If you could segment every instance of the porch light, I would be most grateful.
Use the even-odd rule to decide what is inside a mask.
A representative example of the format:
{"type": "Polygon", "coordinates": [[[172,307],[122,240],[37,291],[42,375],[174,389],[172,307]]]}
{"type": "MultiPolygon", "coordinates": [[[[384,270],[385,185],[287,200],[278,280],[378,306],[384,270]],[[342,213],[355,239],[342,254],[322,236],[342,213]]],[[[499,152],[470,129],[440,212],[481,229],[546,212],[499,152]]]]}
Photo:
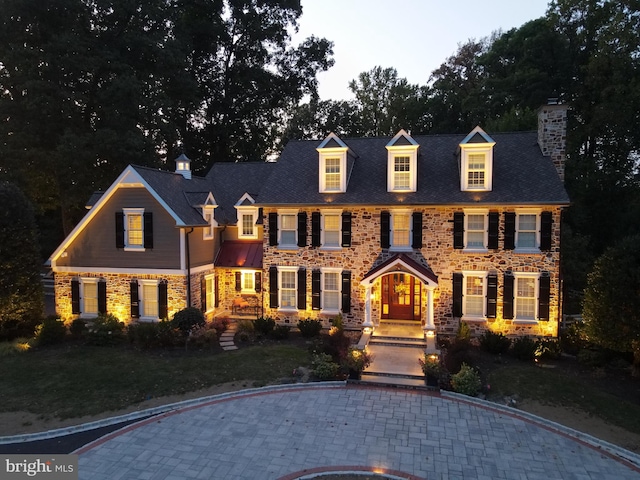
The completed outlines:
{"type": "Polygon", "coordinates": [[[426,332],[426,336],[429,337],[435,337],[435,331],[433,330],[427,330],[426,332]]]}
{"type": "Polygon", "coordinates": [[[370,327],[364,327],[363,330],[363,334],[368,335],[372,333],[372,328],[370,327]]]}

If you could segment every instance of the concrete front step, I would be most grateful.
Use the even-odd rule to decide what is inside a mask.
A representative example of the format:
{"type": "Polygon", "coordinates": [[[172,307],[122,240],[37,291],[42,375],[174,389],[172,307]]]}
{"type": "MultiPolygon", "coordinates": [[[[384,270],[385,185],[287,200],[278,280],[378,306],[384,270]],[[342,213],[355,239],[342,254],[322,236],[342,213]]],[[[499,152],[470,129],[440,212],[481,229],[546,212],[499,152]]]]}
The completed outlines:
{"type": "Polygon", "coordinates": [[[359,382],[367,385],[384,386],[392,386],[410,388],[414,389],[435,391],[439,390],[438,388],[425,385],[424,377],[420,378],[415,377],[384,375],[363,373],[359,382]]]}
{"type": "Polygon", "coordinates": [[[426,347],[427,344],[425,340],[417,339],[413,338],[399,337],[390,337],[379,336],[370,338],[369,344],[382,345],[397,346],[420,347],[426,347]]]}

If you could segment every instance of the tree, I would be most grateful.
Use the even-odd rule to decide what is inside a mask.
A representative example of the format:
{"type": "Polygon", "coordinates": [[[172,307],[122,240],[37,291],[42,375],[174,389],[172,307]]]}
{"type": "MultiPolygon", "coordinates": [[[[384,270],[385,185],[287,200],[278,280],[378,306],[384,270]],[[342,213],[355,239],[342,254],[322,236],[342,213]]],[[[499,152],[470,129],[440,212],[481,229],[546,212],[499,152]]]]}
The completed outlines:
{"type": "Polygon", "coordinates": [[[41,319],[44,307],[42,286],[40,278],[40,260],[37,230],[32,207],[24,194],[14,185],[7,182],[0,182],[0,239],[0,339],[14,338],[18,336],[33,336],[35,326],[41,319]]]}
{"type": "Polygon", "coordinates": [[[640,236],[633,236],[623,239],[618,245],[609,248],[596,260],[593,270],[589,275],[584,301],[583,315],[589,340],[605,348],[620,352],[632,352],[634,356],[634,375],[640,375],[640,236]]]}

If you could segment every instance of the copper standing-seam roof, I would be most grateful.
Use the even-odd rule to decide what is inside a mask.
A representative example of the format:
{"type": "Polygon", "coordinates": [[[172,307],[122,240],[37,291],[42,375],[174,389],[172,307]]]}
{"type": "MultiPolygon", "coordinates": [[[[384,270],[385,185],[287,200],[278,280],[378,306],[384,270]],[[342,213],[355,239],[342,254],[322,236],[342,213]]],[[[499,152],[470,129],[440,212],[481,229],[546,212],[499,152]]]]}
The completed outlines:
{"type": "Polygon", "coordinates": [[[228,267],[254,269],[262,269],[262,260],[263,246],[262,241],[226,241],[222,244],[214,263],[216,267],[228,267]]]}

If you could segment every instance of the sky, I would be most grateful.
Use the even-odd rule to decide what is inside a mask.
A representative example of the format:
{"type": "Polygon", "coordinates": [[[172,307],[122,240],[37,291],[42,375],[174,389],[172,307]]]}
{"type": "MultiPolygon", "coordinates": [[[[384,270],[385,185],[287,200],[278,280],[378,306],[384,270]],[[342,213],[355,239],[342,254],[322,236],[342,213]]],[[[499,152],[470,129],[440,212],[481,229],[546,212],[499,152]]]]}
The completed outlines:
{"type": "Polygon", "coordinates": [[[456,53],[459,44],[464,44],[470,39],[478,40],[500,30],[504,32],[545,15],[550,0],[309,0],[302,0],[303,13],[299,20],[299,31],[293,38],[293,45],[312,35],[326,38],[334,43],[334,66],[318,75],[320,99],[325,100],[343,100],[355,98],[348,88],[349,81],[357,78],[361,72],[369,71],[377,66],[396,68],[399,78],[406,78],[409,83],[423,85],[427,83],[431,72],[439,67],[450,56],[456,53]]]}

